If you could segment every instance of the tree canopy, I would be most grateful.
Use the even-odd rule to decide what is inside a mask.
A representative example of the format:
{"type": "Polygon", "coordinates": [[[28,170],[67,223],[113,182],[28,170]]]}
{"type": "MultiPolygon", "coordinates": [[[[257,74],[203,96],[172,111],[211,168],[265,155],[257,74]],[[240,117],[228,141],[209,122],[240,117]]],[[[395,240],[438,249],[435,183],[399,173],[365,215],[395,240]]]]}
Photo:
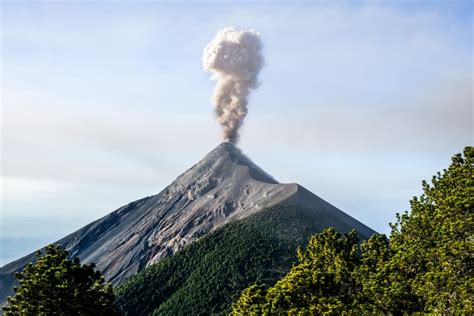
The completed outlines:
{"type": "Polygon", "coordinates": [[[357,253],[358,239],[355,230],[347,234],[340,234],[332,228],[328,228],[321,233],[312,236],[306,249],[299,249],[297,253],[299,262],[284,278],[268,289],[263,286],[254,285],[244,290],[239,300],[233,307],[231,314],[236,315],[248,314],[269,315],[286,313],[294,315],[310,315],[332,313],[339,314],[348,309],[354,300],[356,292],[356,285],[351,275],[359,260],[357,253]]]}
{"type": "Polygon", "coordinates": [[[355,232],[343,235],[330,228],[311,237],[307,248],[298,252],[298,264],[293,267],[290,272],[273,286],[253,285],[244,290],[232,309],[233,315],[250,314],[325,314],[401,313],[426,312],[440,314],[473,314],[474,288],[473,266],[474,246],[474,220],[472,214],[474,203],[474,147],[466,147],[463,154],[454,155],[450,166],[432,178],[431,185],[423,181],[423,195],[411,199],[411,211],[396,215],[396,222],[391,225],[390,239],[378,234],[358,245],[355,232]]]}
{"type": "Polygon", "coordinates": [[[397,283],[403,283],[421,310],[444,314],[473,313],[474,290],[474,219],[473,215],[474,203],[474,147],[465,147],[464,155],[458,154],[453,157],[451,165],[446,169],[432,177],[432,186],[423,180],[423,193],[419,198],[415,197],[411,200],[411,213],[397,214],[397,222],[391,225],[390,245],[392,254],[390,261],[379,268],[377,272],[396,274],[397,283]]]}
{"type": "Polygon", "coordinates": [[[114,295],[110,284],[106,284],[99,271],[94,271],[94,264],[82,265],[79,259],[69,260],[67,252],[57,245],[50,245],[45,250],[45,255],[41,256],[41,251],[36,252],[38,257],[35,263],[30,263],[20,272],[15,275],[19,281],[19,286],[14,288],[15,295],[8,298],[7,306],[3,308],[5,315],[102,315],[117,315],[114,305],[114,295]]]}

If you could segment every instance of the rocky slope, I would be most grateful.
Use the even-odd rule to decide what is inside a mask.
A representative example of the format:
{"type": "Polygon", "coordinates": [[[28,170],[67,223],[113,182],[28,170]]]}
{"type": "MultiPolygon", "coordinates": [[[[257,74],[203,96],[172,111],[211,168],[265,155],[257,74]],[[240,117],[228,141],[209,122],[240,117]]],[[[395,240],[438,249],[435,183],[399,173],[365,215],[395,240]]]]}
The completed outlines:
{"type": "MultiPolygon", "coordinates": [[[[181,175],[172,183],[157,195],[141,199],[124,206],[62,239],[57,242],[67,249],[71,256],[77,256],[85,263],[94,262],[110,282],[117,284],[149,265],[177,251],[210,231],[227,223],[244,218],[266,207],[283,203],[313,209],[323,227],[333,226],[337,229],[346,231],[355,227],[364,237],[373,234],[372,230],[308,191],[296,184],[280,184],[252,162],[234,145],[223,142],[199,162],[181,175]]],[[[13,274],[35,258],[33,253],[0,268],[0,302],[4,301],[7,295],[11,295],[14,282],[13,274]]]]}

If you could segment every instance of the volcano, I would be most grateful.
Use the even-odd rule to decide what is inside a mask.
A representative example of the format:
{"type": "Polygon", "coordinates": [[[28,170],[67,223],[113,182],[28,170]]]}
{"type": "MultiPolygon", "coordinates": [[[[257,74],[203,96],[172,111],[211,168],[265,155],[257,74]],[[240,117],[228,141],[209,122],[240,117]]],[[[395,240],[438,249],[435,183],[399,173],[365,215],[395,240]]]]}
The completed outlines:
{"type": "MultiPolygon", "coordinates": [[[[374,231],[299,185],[280,183],[256,165],[235,146],[229,143],[222,143],[158,194],[132,202],[93,222],[56,242],[67,250],[71,257],[79,257],[83,263],[95,263],[106,279],[116,285],[150,265],[181,250],[190,243],[226,224],[244,219],[263,210],[276,205],[291,205],[308,210],[311,214],[311,219],[322,229],[331,226],[343,233],[355,228],[362,238],[368,238],[374,231]]],[[[21,270],[28,263],[34,260],[36,256],[32,253],[0,268],[0,302],[4,302],[7,296],[13,293],[12,289],[15,284],[14,273],[21,270]]]]}

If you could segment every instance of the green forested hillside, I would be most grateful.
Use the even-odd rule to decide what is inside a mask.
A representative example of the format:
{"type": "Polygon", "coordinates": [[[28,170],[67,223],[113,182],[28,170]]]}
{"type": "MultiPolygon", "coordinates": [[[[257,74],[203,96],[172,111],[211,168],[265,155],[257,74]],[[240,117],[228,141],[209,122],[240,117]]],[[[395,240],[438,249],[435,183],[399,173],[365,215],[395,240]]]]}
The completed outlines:
{"type": "Polygon", "coordinates": [[[187,247],[183,250],[134,276],[116,290],[118,307],[126,315],[148,315],[152,313],[156,315],[193,315],[228,312],[231,304],[238,298],[242,290],[253,283],[262,283],[270,285],[287,273],[296,259],[296,245],[304,245],[311,234],[321,231],[324,227],[319,227],[317,219],[311,211],[284,206],[277,206],[262,211],[243,220],[226,225],[187,247]]]}

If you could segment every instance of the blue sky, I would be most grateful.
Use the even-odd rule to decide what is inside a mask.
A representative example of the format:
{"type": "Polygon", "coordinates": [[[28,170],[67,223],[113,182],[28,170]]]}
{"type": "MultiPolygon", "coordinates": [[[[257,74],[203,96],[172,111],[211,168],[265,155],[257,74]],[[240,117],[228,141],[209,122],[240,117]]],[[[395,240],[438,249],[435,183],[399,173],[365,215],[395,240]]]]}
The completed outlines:
{"type": "Polygon", "coordinates": [[[133,200],[157,193],[219,143],[220,129],[214,119],[209,99],[215,82],[201,69],[202,50],[219,29],[228,26],[256,29],[262,36],[266,64],[260,75],[262,86],[252,94],[239,146],[255,162],[281,182],[296,182],[380,232],[387,232],[395,213],[408,209],[410,197],[420,194],[422,180],[448,166],[452,154],[473,143],[472,91],[473,87],[472,6],[471,1],[417,1],[239,2],[210,2],[22,1],[1,1],[1,190],[0,265],[59,238],[133,200]]]}

